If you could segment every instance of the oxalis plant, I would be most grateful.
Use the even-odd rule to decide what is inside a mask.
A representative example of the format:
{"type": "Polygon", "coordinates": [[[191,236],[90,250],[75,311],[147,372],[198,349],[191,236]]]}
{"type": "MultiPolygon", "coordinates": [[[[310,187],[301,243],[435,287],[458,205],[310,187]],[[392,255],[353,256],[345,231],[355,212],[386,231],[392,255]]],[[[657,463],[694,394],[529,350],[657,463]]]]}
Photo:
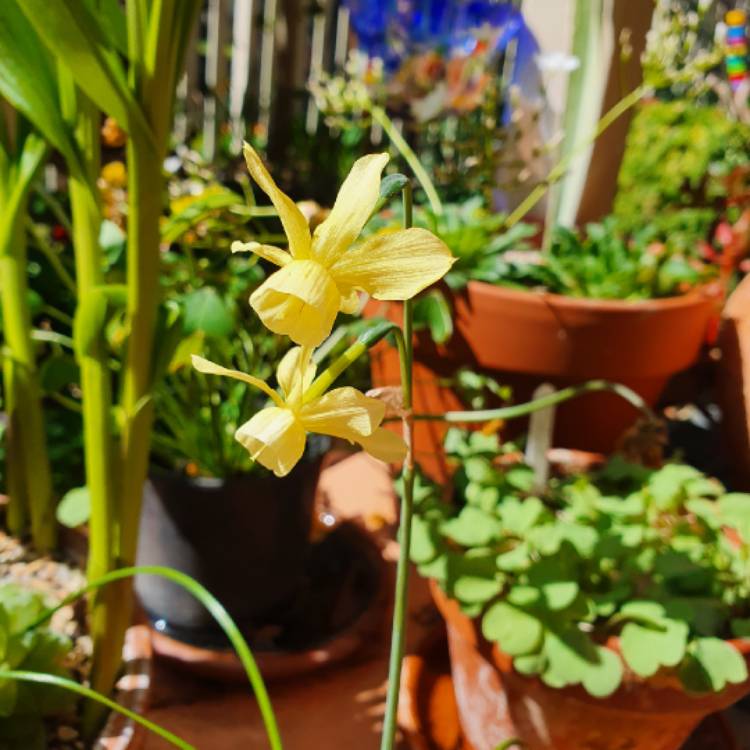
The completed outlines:
{"type": "Polygon", "coordinates": [[[617,454],[595,472],[550,480],[540,493],[533,470],[519,459],[514,446],[500,446],[497,436],[454,429],[446,436],[446,450],[460,465],[455,478],[456,503],[443,502],[442,490],[421,479],[415,499],[417,507],[411,555],[421,574],[436,580],[447,595],[458,601],[465,614],[478,619],[484,636],[513,658],[514,669],[523,675],[536,675],[553,689],[579,684],[592,696],[603,698],[618,690],[627,668],[643,679],[669,668],[689,692],[716,692],[748,678],[744,656],[725,639],[750,636],[750,495],[727,492],[721,484],[689,466],[671,462],[655,469],[632,463],[617,454]],[[613,635],[619,637],[619,648],[606,647],[613,635]]]}
{"type": "Polygon", "coordinates": [[[403,462],[399,538],[401,542],[396,579],[388,689],[382,738],[382,750],[390,750],[394,744],[401,665],[405,641],[408,565],[412,525],[415,475],[413,457],[412,424],[415,419],[442,419],[451,422],[484,421],[521,416],[592,390],[618,390],[642,408],[640,398],[626,389],[598,380],[524,404],[492,410],[426,415],[412,413],[413,297],[447,273],[455,261],[446,245],[427,229],[411,227],[412,207],[410,182],[401,174],[380,179],[389,157],[385,154],[368,155],[358,160],[342,185],[330,216],[311,233],[301,210],[277,186],[254,150],[246,143],[244,153],[250,174],[275,206],[288,240],[288,250],[255,242],[233,242],[232,252],[252,252],[279,268],[250,296],[250,305],[270,332],[289,337],[296,345],[280,361],[276,375],[278,390],[252,374],[230,369],[196,355],[192,365],[201,372],[240,380],[267,395],[270,403],[237,429],[235,437],[247,450],[252,458],[282,478],[302,459],[308,432],[329,435],[356,443],[377,458],[387,462],[403,462]],[[389,395],[389,415],[385,402],[348,387],[332,388],[337,377],[371,346],[389,334],[394,337],[401,358],[401,399],[389,395]],[[332,331],[338,312],[357,312],[362,291],[379,300],[403,301],[403,325],[375,321],[348,350],[317,375],[316,349],[332,331]],[[356,242],[371,216],[399,190],[404,194],[404,228],[356,242]],[[382,426],[385,418],[397,415],[403,423],[402,437],[382,426]]]}

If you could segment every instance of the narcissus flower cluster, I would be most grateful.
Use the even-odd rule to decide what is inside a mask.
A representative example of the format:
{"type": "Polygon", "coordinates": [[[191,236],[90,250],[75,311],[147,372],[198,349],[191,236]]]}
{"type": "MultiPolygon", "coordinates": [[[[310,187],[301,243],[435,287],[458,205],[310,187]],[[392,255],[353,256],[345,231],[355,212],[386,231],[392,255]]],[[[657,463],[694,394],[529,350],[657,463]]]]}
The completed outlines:
{"type": "Polygon", "coordinates": [[[289,473],[303,455],[307,434],[311,432],[343,438],[362,446],[370,454],[389,463],[403,459],[406,449],[403,439],[381,427],[386,405],[350,387],[336,388],[320,396],[305,397],[315,375],[312,352],[331,333],[337,313],[357,311],[360,291],[380,300],[408,300],[442,277],[455,261],[446,245],[426,229],[412,228],[376,236],[356,244],[379,199],[381,175],[388,160],[388,154],[367,155],[356,162],[343,184],[329,216],[311,233],[306,219],[295,203],[279,189],[256,152],[246,143],[244,153],[251,176],[270,199],[279,214],[288,242],[288,250],[254,242],[233,244],[232,251],[250,251],[280,267],[250,296],[250,303],[266,327],[274,333],[288,336],[298,346],[291,349],[278,365],[277,378],[281,394],[256,377],[223,367],[196,356],[192,364],[201,372],[235,378],[256,387],[268,395],[273,404],[257,413],[237,430],[236,437],[254,459],[281,477],[289,473]]]}

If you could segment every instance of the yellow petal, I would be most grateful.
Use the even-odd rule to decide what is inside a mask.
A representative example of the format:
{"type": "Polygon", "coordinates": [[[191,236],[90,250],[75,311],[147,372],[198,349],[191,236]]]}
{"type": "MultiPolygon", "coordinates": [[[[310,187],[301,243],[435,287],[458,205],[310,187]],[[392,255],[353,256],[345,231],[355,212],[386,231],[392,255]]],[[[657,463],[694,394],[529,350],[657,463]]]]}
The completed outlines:
{"type": "Polygon", "coordinates": [[[288,239],[291,254],[295,259],[310,258],[311,240],[309,226],[305,217],[295,203],[280,190],[266,168],[259,156],[249,144],[245,143],[243,151],[249,171],[254,180],[270,199],[278,213],[288,239]]]}
{"type": "Polygon", "coordinates": [[[320,398],[305,404],[297,415],[307,431],[343,438],[352,441],[359,441],[362,437],[370,435],[380,425],[385,413],[385,404],[379,400],[368,397],[352,387],[344,387],[330,391],[320,398]]]}
{"type": "Polygon", "coordinates": [[[301,400],[302,395],[310,385],[314,379],[316,371],[316,366],[311,360],[312,349],[308,347],[293,347],[284,355],[277,368],[277,381],[284,392],[287,403],[294,401],[301,400]]]}
{"type": "Polygon", "coordinates": [[[331,276],[323,266],[313,260],[294,260],[270,276],[250,297],[250,303],[266,327],[275,333],[288,336],[298,345],[313,347],[321,343],[330,333],[341,303],[341,296],[331,276]]]}
{"type": "Polygon", "coordinates": [[[306,439],[305,430],[289,409],[270,407],[259,412],[237,430],[234,436],[248,451],[253,459],[272,471],[276,476],[281,477],[289,473],[303,455],[306,439]]]}
{"type": "Polygon", "coordinates": [[[312,247],[313,257],[326,265],[330,265],[346,252],[358,237],[373,211],[379,197],[381,174],[389,158],[386,153],[365,156],[357,160],[340,189],[334,205],[329,215],[316,229],[313,236],[312,247]]]}
{"type": "Polygon", "coordinates": [[[375,236],[345,254],[330,268],[337,286],[344,288],[351,287],[362,289],[379,300],[404,300],[409,299],[444,276],[455,261],[448,247],[427,229],[413,228],[375,236]]]}
{"type": "Polygon", "coordinates": [[[234,241],[231,246],[231,253],[246,252],[251,252],[266,260],[279,266],[284,266],[292,260],[290,253],[274,246],[261,244],[256,242],[243,243],[238,241],[234,241]]]}
{"type": "Polygon", "coordinates": [[[401,436],[396,433],[381,427],[379,428],[371,435],[357,440],[364,450],[374,457],[387,463],[394,463],[402,461],[406,457],[407,448],[406,444],[401,436]]]}
{"type": "Polygon", "coordinates": [[[275,391],[263,380],[236,370],[225,368],[197,355],[192,355],[191,359],[193,367],[200,372],[208,374],[223,376],[239,380],[249,384],[261,390],[269,396],[277,406],[283,407],[284,403],[279,394],[275,391]]]}

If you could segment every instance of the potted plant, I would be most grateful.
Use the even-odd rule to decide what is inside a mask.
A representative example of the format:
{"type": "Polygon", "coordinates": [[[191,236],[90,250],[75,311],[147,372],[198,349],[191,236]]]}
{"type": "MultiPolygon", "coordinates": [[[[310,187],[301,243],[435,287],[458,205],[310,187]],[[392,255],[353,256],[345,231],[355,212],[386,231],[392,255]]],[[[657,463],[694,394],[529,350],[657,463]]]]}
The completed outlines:
{"type": "MultiPolygon", "coordinates": [[[[692,365],[700,351],[716,304],[703,287],[711,275],[710,267],[678,249],[655,240],[649,228],[632,236],[624,234],[613,217],[580,232],[557,228],[547,249],[537,251],[528,241],[537,231],[531,226],[516,225],[508,234],[501,231],[503,220],[484,211],[479,203],[448,208],[441,217],[426,209],[417,213],[417,222],[429,227],[451,247],[459,260],[446,278],[448,304],[455,312],[454,330],[447,329],[443,344],[424,334],[418,340],[417,404],[427,411],[442,402],[455,409],[454,396],[438,389],[449,373],[464,363],[513,387],[517,398],[526,399],[542,381],[564,386],[592,378],[606,378],[628,385],[653,406],[672,375],[692,365]]],[[[557,422],[557,444],[585,449],[611,449],[636,416],[632,407],[609,394],[591,394],[571,406],[561,406],[557,422]]],[[[394,352],[382,346],[373,359],[373,381],[380,386],[393,382],[395,374],[394,352]]],[[[441,317],[438,300],[423,304],[425,322],[441,317]]],[[[436,453],[445,430],[432,429],[431,446],[436,453]]],[[[381,305],[370,304],[371,314],[397,315],[381,305]]],[[[444,478],[446,468],[444,462],[438,469],[444,478]]]]}
{"type": "Polygon", "coordinates": [[[424,483],[419,492],[411,556],[422,574],[432,578],[434,598],[447,623],[454,683],[462,725],[472,748],[490,750],[515,737],[529,750],[588,747],[672,750],[679,747],[704,715],[732,704],[748,691],[748,608],[749,496],[733,493],[690,466],[672,462],[653,468],[631,463],[617,454],[594,470],[555,477],[538,487],[534,472],[510,446],[501,446],[496,436],[452,430],[446,448],[461,462],[455,480],[456,503],[445,503],[434,489],[424,483]]]}

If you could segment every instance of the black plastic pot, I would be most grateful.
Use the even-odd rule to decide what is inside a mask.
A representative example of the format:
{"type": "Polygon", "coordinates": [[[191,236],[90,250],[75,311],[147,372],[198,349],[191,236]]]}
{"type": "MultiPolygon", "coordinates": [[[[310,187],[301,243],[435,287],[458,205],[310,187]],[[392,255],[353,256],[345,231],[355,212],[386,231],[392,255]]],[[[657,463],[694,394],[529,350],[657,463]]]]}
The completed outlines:
{"type": "MultiPolygon", "coordinates": [[[[145,486],[137,561],[139,565],[161,565],[186,573],[197,580],[219,599],[242,629],[247,632],[272,622],[277,614],[289,606],[304,578],[304,569],[308,554],[314,496],[320,468],[320,458],[302,462],[285,478],[251,475],[226,479],[188,478],[181,475],[152,476],[145,486]]],[[[138,576],[135,585],[141,603],[156,628],[184,641],[205,646],[223,646],[225,641],[213,618],[193,596],[177,585],[155,576],[138,576]]]]}

